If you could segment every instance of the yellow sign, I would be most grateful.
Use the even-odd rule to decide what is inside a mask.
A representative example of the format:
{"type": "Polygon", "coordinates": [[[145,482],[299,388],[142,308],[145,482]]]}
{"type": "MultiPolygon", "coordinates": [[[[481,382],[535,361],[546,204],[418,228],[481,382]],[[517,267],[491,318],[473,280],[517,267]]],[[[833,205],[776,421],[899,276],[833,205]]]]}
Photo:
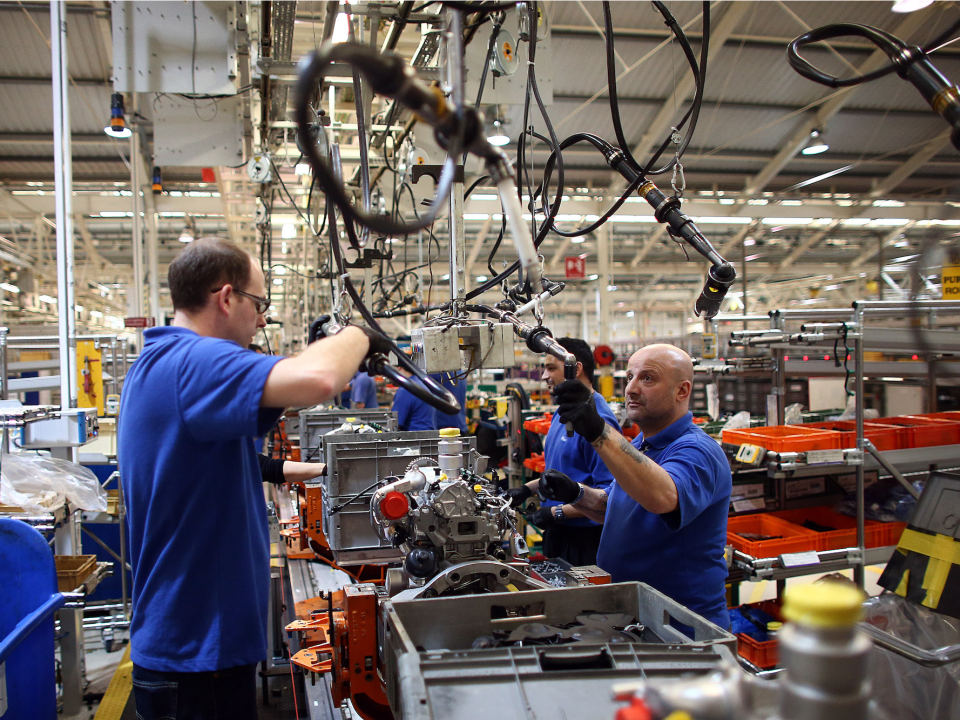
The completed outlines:
{"type": "Polygon", "coordinates": [[[105,398],[103,386],[101,351],[97,349],[93,341],[77,341],[77,379],[78,407],[83,408],[96,407],[100,417],[105,415],[105,398]]]}
{"type": "Polygon", "coordinates": [[[717,346],[718,338],[716,333],[702,333],[701,337],[702,349],[702,359],[715,359],[717,356],[717,346]]]}
{"type": "Polygon", "coordinates": [[[955,300],[960,299],[960,266],[944,266],[942,270],[942,298],[945,300],[955,300]]]}

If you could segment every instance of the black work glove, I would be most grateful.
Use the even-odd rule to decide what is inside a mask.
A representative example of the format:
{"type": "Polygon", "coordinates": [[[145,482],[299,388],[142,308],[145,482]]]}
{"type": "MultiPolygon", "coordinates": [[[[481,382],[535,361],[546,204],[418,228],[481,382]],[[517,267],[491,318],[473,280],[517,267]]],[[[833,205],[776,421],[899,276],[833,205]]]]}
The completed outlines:
{"type": "Polygon", "coordinates": [[[326,335],[322,327],[324,325],[331,321],[331,317],[328,313],[320,316],[310,324],[308,336],[308,345],[319,339],[326,337],[326,335]]]}
{"type": "Polygon", "coordinates": [[[504,495],[510,502],[510,507],[515,509],[522,505],[524,502],[532,496],[532,491],[525,485],[523,485],[518,488],[511,488],[506,491],[504,495]]]}
{"type": "Polygon", "coordinates": [[[384,335],[367,327],[363,326],[357,325],[366,335],[369,342],[369,349],[366,356],[368,358],[374,354],[381,354],[386,356],[390,353],[392,345],[389,339],[384,335]]]}
{"type": "Polygon", "coordinates": [[[591,443],[598,439],[602,435],[606,423],[597,411],[592,391],[579,380],[566,380],[554,387],[552,393],[558,404],[558,412],[560,421],[564,424],[571,423],[574,431],[591,443]]]}
{"type": "Polygon", "coordinates": [[[555,519],[551,507],[544,506],[540,506],[536,511],[524,516],[527,521],[541,529],[546,529],[555,523],[555,519]]]}
{"type": "Polygon", "coordinates": [[[539,482],[539,490],[542,496],[548,499],[558,501],[565,504],[572,504],[580,498],[582,490],[580,484],[574,481],[562,472],[552,469],[548,469],[543,474],[539,482]]]}

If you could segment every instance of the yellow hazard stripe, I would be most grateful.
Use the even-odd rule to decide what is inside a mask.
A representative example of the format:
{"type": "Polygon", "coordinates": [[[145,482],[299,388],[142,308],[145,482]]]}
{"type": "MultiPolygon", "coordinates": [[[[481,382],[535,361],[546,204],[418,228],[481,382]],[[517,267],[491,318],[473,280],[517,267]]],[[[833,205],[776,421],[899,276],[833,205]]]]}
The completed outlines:
{"type": "MultiPolygon", "coordinates": [[[[922,604],[933,609],[938,606],[942,592],[952,566],[960,564],[960,543],[953,538],[940,534],[930,535],[907,529],[905,529],[898,545],[900,549],[919,553],[930,558],[921,586],[928,592],[922,604]]],[[[905,588],[905,578],[900,585],[905,588]]]]}
{"type": "Polygon", "coordinates": [[[130,658],[130,645],[128,644],[93,720],[120,720],[126,707],[132,691],[132,672],[133,664],[130,658]]]}

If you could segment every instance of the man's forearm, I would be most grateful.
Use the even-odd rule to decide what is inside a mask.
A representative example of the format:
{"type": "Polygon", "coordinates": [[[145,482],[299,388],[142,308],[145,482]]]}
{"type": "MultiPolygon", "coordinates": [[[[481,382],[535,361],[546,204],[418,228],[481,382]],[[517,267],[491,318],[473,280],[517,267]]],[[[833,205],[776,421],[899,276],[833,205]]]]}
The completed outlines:
{"type": "Polygon", "coordinates": [[[311,463],[291,461],[284,461],[283,466],[283,474],[285,482],[305,482],[324,474],[326,467],[325,463],[311,463]]]}
{"type": "Polygon", "coordinates": [[[584,491],[583,495],[578,502],[571,506],[564,504],[565,512],[567,507],[572,507],[579,512],[579,516],[583,516],[598,523],[603,524],[605,520],[607,506],[608,496],[605,491],[587,486],[582,486],[584,491]]]}
{"type": "Polygon", "coordinates": [[[370,346],[367,337],[360,328],[348,327],[331,337],[322,339],[308,346],[297,356],[285,359],[276,364],[267,379],[261,401],[261,407],[305,407],[330,400],[354,377],[370,346]]]}
{"type": "Polygon", "coordinates": [[[607,424],[602,435],[592,444],[622,489],[645,509],[656,514],[662,514],[676,510],[678,501],[676,485],[668,473],[653,461],[643,455],[623,436],[607,424]]]}

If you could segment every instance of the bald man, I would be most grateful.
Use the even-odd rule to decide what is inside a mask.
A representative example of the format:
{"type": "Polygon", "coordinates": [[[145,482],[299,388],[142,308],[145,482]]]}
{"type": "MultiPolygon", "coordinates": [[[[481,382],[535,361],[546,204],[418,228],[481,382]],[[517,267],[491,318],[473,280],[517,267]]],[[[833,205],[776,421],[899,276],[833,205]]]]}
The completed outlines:
{"type": "Polygon", "coordinates": [[[581,384],[566,380],[555,389],[561,423],[571,422],[576,432],[590,442],[614,476],[615,483],[608,495],[577,483],[558,473],[545,473],[540,482],[541,493],[572,504],[586,516],[604,524],[597,564],[612,575],[613,582],[641,580],[720,626],[729,628],[724,586],[728,572],[724,556],[727,517],[732,486],[729,462],[718,444],[693,423],[688,407],[693,383],[692,358],[673,345],[650,345],[636,352],[628,362],[626,396],[628,418],[638,425],[641,433],[632,443],[603,421],[581,384]]]}

